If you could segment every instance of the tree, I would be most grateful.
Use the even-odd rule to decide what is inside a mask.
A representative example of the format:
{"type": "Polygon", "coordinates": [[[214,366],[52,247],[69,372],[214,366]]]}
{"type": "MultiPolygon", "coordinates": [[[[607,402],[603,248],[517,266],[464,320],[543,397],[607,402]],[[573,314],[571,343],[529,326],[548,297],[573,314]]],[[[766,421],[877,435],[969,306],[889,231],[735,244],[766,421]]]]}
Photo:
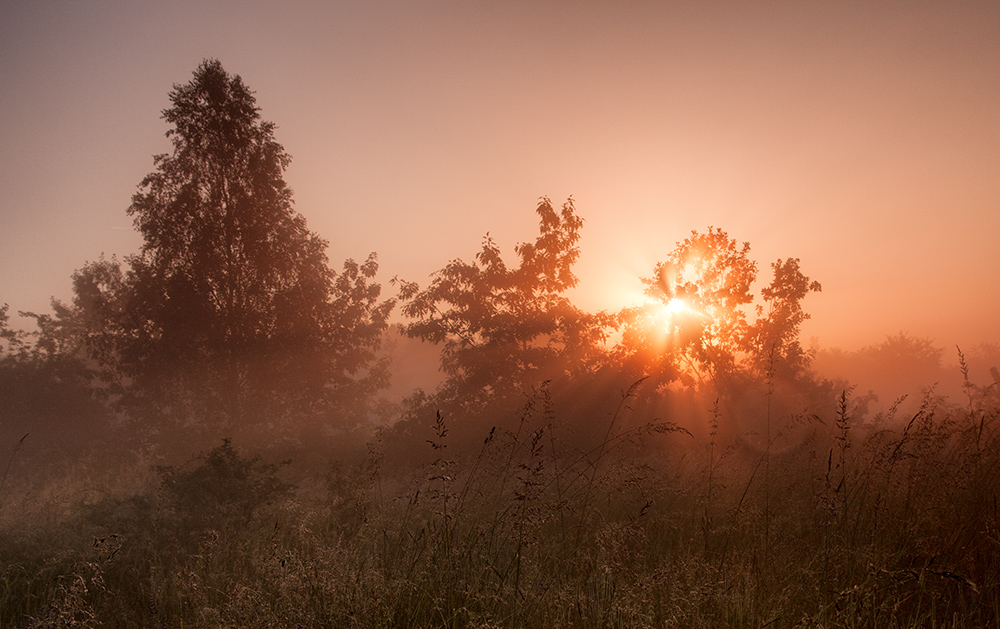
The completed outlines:
{"type": "Polygon", "coordinates": [[[5,303],[0,308],[0,361],[12,359],[25,351],[25,343],[24,338],[25,334],[21,331],[9,328],[9,316],[7,313],[9,309],[9,305],[5,303]]]}
{"type": "Polygon", "coordinates": [[[801,273],[798,259],[779,260],[771,265],[774,275],[772,283],[761,291],[764,303],[753,308],[756,319],[749,321],[749,310],[755,300],[751,289],[757,278],[757,264],[749,258],[750,244],[745,242],[740,245],[723,230],[711,226],[705,234],[694,231],[671,252],[666,261],[656,264],[652,277],[642,278],[648,300],[646,304],[625,309],[619,315],[622,328],[622,340],[617,350],[618,358],[665,383],[680,379],[691,384],[709,379],[716,382],[742,374],[766,375],[780,361],[788,375],[800,374],[809,362],[798,341],[800,324],[809,316],[801,309],[801,300],[810,292],[820,290],[820,285],[801,273]]]}
{"type": "Polygon", "coordinates": [[[776,371],[792,375],[803,372],[809,363],[809,356],[798,341],[801,324],[810,316],[802,309],[801,302],[808,293],[821,291],[820,282],[812,281],[801,272],[798,258],[788,258],[771,263],[773,275],[772,282],[760,291],[766,305],[757,307],[758,318],[749,331],[748,337],[749,349],[759,372],[776,371]]]}
{"type": "Polygon", "coordinates": [[[387,381],[386,365],[375,357],[393,300],[378,302],[380,286],[373,281],[378,268],[374,253],[362,265],[348,259],[340,275],[329,269],[325,241],[307,229],[305,218],[293,210],[292,194],[282,177],[291,159],[274,137],[274,124],[262,120],[253,94],[238,75],[229,75],[217,60],[206,60],[196,70],[190,84],[173,86],[170,107],[163,112],[174,151],[153,157],[156,169],[142,180],[128,210],[144,240],[139,254],[126,258],[125,270],[114,260],[89,264],[74,275],[74,303],[63,321],[77,326],[91,352],[123,387],[128,405],[190,421],[207,421],[230,430],[249,422],[274,422],[295,415],[321,420],[336,412],[356,422],[372,394],[387,381]]]}
{"type": "Polygon", "coordinates": [[[922,388],[933,385],[942,393],[940,383],[944,383],[945,392],[959,395],[959,390],[947,391],[948,381],[953,385],[958,383],[949,377],[943,365],[944,349],[935,346],[931,339],[917,337],[902,332],[886,337],[882,342],[866,346],[854,351],[846,351],[839,349],[823,349],[816,355],[816,369],[832,378],[842,378],[862,391],[879,392],[882,406],[887,407],[902,395],[910,396],[905,404],[900,405],[900,412],[916,411],[923,397],[922,388]]]}
{"type": "Polygon", "coordinates": [[[571,269],[579,254],[578,241],[582,222],[570,198],[558,212],[547,198],[542,198],[535,209],[540,219],[538,237],[532,242],[515,246],[520,265],[512,268],[506,265],[495,242],[487,235],[474,263],[454,260],[435,274],[430,286],[421,291],[415,283],[403,282],[401,296],[406,301],[402,312],[415,321],[404,327],[407,335],[442,345],[442,369],[448,378],[442,392],[445,398],[462,398],[473,404],[523,390],[550,377],[587,370],[604,339],[603,316],[586,314],[577,309],[563,293],[578,282],[571,269]]]}
{"type": "Polygon", "coordinates": [[[107,412],[95,387],[93,370],[73,338],[63,334],[58,318],[47,314],[19,313],[22,317],[35,320],[36,329],[28,331],[8,328],[8,308],[5,304],[0,307],[0,444],[18,443],[20,438],[30,435],[25,453],[39,461],[82,451],[88,446],[106,437],[107,412]]]}
{"type": "Polygon", "coordinates": [[[699,379],[705,374],[713,376],[734,371],[738,353],[743,345],[747,329],[745,306],[753,300],[750,288],[756,277],[757,265],[748,257],[749,243],[738,245],[724,230],[710,227],[706,233],[692,232],[690,236],[677,244],[666,260],[657,264],[651,277],[641,278],[648,299],[646,304],[626,309],[620,315],[624,334],[618,353],[625,361],[642,364],[648,373],[664,383],[682,377],[699,379]]]}

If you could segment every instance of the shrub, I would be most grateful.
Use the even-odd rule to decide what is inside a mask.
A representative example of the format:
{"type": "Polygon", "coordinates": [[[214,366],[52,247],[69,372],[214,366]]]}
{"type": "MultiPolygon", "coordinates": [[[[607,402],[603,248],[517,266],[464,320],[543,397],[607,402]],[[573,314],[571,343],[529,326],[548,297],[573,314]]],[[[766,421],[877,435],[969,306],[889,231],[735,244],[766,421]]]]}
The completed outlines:
{"type": "Polygon", "coordinates": [[[173,466],[158,466],[156,470],[161,480],[160,488],[166,506],[172,510],[190,532],[210,528],[219,528],[225,525],[245,526],[260,507],[274,503],[291,495],[293,486],[280,480],[277,475],[278,470],[289,461],[278,463],[262,463],[259,456],[243,457],[231,446],[231,440],[226,438],[222,444],[201,457],[201,464],[189,471],[173,466]]]}

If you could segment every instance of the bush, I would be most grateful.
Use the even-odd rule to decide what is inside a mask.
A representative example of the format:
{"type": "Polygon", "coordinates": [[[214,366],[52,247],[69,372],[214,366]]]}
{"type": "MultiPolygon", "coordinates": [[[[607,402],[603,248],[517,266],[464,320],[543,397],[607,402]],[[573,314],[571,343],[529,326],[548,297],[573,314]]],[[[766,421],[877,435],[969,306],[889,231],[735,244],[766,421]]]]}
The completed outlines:
{"type": "Polygon", "coordinates": [[[201,458],[202,464],[189,471],[173,466],[158,466],[156,470],[161,480],[160,488],[166,507],[176,515],[186,530],[194,532],[209,528],[246,525],[260,507],[274,503],[290,496],[294,488],[277,477],[278,470],[289,461],[278,463],[262,463],[259,456],[243,457],[233,449],[229,438],[201,458]]]}

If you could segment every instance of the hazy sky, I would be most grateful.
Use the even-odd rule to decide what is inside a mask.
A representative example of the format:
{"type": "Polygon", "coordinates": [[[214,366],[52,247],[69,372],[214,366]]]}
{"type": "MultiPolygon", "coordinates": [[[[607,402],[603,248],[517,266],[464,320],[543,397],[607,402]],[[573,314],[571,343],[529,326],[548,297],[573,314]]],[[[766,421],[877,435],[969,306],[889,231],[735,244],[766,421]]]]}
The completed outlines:
{"type": "Polygon", "coordinates": [[[487,230],[506,252],[536,235],[535,201],[545,194],[558,204],[571,194],[585,220],[575,302],[586,310],[615,309],[638,300],[640,281],[691,230],[717,226],[750,245],[765,278],[776,257],[798,257],[806,274],[822,283],[823,293],[807,297],[805,340],[852,349],[900,331],[933,339],[941,347],[1000,339],[1000,2],[599,2],[575,1],[333,2],[0,0],[0,300],[15,310],[47,310],[50,296],[69,300],[72,271],[102,254],[132,254],[140,242],[125,211],[140,179],[153,169],[152,155],[170,150],[161,116],[173,83],[187,83],[203,58],[217,58],[255,90],[262,112],[293,159],[286,178],[311,229],[329,240],[332,263],[378,251],[384,281],[395,275],[426,284],[429,274],[455,257],[471,260],[487,230]]]}

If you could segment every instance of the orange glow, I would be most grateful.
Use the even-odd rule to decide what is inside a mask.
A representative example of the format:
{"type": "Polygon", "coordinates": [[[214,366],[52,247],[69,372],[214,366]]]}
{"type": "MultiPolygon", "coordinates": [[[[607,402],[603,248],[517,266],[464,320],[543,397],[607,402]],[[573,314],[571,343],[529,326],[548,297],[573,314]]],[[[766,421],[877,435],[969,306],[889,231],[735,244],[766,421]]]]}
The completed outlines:
{"type": "MultiPolygon", "coordinates": [[[[224,3],[199,3],[197,11],[170,11],[155,3],[137,3],[124,13],[112,3],[56,11],[47,3],[7,3],[0,26],[0,72],[8,98],[0,99],[0,221],[0,305],[9,302],[12,326],[19,310],[47,312],[52,298],[71,299],[71,272],[103,253],[130,256],[142,246],[126,210],[139,180],[152,169],[151,156],[171,149],[159,111],[172,84],[186,83],[197,60],[213,55],[255,90],[263,119],[277,124],[276,138],[294,158],[284,177],[309,228],[328,241],[331,262],[378,252],[383,296],[393,275],[422,283],[451,258],[470,260],[487,231],[510,256],[509,245],[534,232],[534,204],[542,194],[559,201],[572,194],[584,220],[572,303],[590,313],[643,305],[641,278],[688,232],[713,224],[750,243],[765,284],[770,261],[798,256],[806,273],[822,283],[825,291],[809,298],[801,339],[825,347],[860,348],[903,330],[946,347],[1000,341],[1000,274],[997,172],[1000,168],[1000,67],[996,55],[999,2],[919,3],[905,12],[887,3],[742,3],[636,2],[624,9],[609,3],[463,3],[458,11],[449,3],[289,3],[278,12],[271,3],[252,0],[241,5],[240,29],[218,32],[224,3]]],[[[723,318],[685,296],[689,308],[673,315],[723,318]]]]}
{"type": "Polygon", "coordinates": [[[695,312],[690,305],[684,299],[675,297],[665,303],[657,301],[649,303],[648,307],[652,316],[651,321],[655,322],[655,327],[670,335],[675,335],[680,333],[695,312]]]}
{"type": "Polygon", "coordinates": [[[669,314],[676,314],[688,308],[687,304],[683,300],[679,298],[673,298],[667,303],[665,307],[669,314]]]}

